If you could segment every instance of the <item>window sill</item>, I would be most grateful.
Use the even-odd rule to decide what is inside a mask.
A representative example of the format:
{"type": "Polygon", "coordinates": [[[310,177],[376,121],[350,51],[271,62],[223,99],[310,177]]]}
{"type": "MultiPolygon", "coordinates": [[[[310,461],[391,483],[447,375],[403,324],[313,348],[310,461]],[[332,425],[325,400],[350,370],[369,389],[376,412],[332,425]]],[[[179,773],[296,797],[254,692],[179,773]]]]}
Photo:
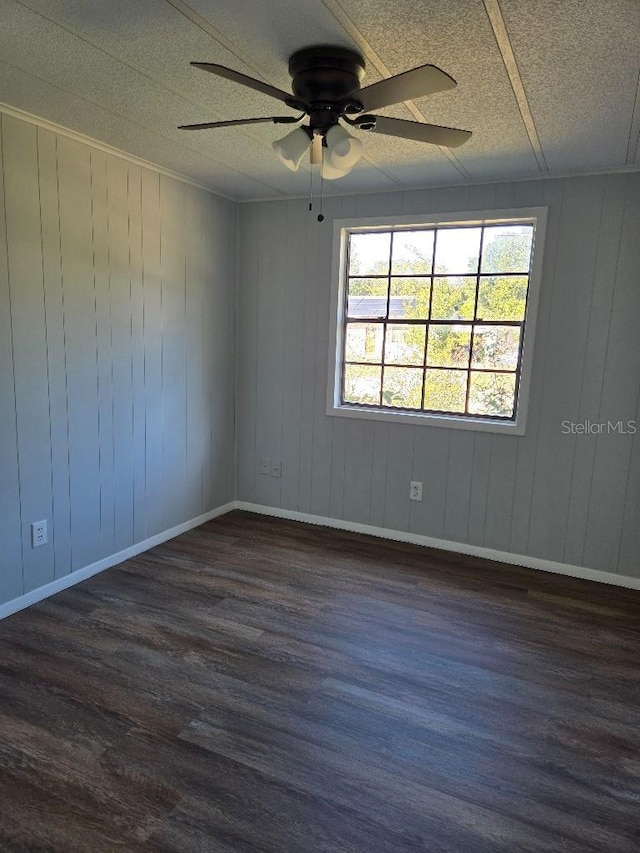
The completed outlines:
{"type": "Polygon", "coordinates": [[[525,434],[525,425],[522,419],[514,421],[495,421],[482,418],[458,417],[451,415],[439,415],[420,412],[395,412],[384,409],[363,409],[356,406],[340,405],[330,405],[327,409],[326,415],[334,417],[342,417],[419,426],[458,429],[501,434],[521,436],[525,434]]]}

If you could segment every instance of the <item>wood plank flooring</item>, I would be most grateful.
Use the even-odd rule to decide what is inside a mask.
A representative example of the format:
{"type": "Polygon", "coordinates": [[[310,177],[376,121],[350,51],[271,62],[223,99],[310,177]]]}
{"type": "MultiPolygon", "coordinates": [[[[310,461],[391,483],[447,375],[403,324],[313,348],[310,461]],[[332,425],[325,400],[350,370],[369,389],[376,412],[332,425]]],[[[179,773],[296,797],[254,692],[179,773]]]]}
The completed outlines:
{"type": "Polygon", "coordinates": [[[235,511],[83,583],[0,623],[0,851],[246,853],[427,853],[631,853],[640,849],[640,593],[474,559],[235,511]]]}

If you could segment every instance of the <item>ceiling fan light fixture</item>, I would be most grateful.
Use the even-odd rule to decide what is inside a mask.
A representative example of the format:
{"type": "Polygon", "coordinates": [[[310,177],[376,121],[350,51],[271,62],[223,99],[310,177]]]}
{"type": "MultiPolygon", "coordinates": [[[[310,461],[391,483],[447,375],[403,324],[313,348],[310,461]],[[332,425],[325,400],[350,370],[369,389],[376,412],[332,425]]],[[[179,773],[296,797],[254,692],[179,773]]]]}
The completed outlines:
{"type": "Polygon", "coordinates": [[[287,92],[235,70],[215,63],[192,62],[192,66],[259,92],[303,114],[298,116],[268,116],[207,122],[179,126],[183,130],[213,129],[265,123],[299,124],[307,116],[310,124],[300,126],[271,145],[285,167],[297,173],[307,150],[311,149],[310,163],[312,175],[315,167],[321,167],[323,177],[331,180],[343,177],[354,167],[362,155],[362,141],[348,133],[344,125],[386,136],[452,148],[460,146],[472,136],[470,131],[378,115],[377,110],[455,88],[456,81],[437,66],[426,64],[378,81],[363,88],[361,84],[365,69],[364,59],[356,51],[333,45],[315,45],[296,51],[289,59],[292,92],[287,92]]]}
{"type": "Polygon", "coordinates": [[[345,174],[352,169],[362,156],[362,142],[358,139],[350,135],[340,124],[336,124],[327,131],[326,136],[326,154],[325,158],[332,169],[345,172],[345,174]]]}
{"type": "Polygon", "coordinates": [[[313,170],[313,166],[321,166],[323,161],[323,137],[319,134],[314,134],[311,142],[310,157],[310,165],[313,170]]]}
{"type": "Polygon", "coordinates": [[[335,180],[346,176],[351,170],[347,168],[342,169],[334,166],[330,163],[326,155],[322,164],[321,173],[323,180],[335,180]]]}
{"type": "Polygon", "coordinates": [[[283,164],[292,171],[298,171],[301,162],[305,154],[309,151],[310,141],[308,134],[302,127],[298,127],[281,139],[272,143],[272,147],[275,152],[283,164]]]}

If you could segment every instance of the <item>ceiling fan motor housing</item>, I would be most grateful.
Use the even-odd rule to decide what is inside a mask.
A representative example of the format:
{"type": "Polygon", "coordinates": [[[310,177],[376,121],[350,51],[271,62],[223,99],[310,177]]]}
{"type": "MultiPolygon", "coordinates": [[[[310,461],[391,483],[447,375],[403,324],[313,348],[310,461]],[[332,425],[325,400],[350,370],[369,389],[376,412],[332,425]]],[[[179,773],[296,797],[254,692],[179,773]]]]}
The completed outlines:
{"type": "Polygon", "coordinates": [[[208,122],[179,126],[185,131],[261,123],[296,124],[300,126],[285,138],[293,137],[306,143],[305,134],[314,143],[320,138],[325,144],[330,133],[335,142],[333,154],[335,160],[342,158],[350,162],[355,154],[357,138],[347,136],[341,121],[360,130],[454,148],[466,142],[472,134],[468,131],[377,115],[377,110],[423,96],[452,89],[457,85],[453,78],[437,66],[425,64],[364,87],[360,84],[365,74],[365,61],[358,52],[341,46],[316,45],[296,51],[289,59],[289,71],[292,78],[292,94],[240,72],[215,63],[191,62],[198,68],[262,93],[303,114],[296,116],[275,116],[208,122]],[[299,125],[305,115],[310,119],[307,125],[299,125]]]}
{"type": "Polygon", "coordinates": [[[289,72],[292,78],[292,90],[297,100],[311,107],[311,120],[321,131],[336,123],[339,115],[345,112],[356,114],[362,111],[362,106],[353,95],[358,91],[365,73],[365,63],[363,58],[357,53],[348,49],[332,46],[317,46],[296,51],[289,60],[289,72]]]}

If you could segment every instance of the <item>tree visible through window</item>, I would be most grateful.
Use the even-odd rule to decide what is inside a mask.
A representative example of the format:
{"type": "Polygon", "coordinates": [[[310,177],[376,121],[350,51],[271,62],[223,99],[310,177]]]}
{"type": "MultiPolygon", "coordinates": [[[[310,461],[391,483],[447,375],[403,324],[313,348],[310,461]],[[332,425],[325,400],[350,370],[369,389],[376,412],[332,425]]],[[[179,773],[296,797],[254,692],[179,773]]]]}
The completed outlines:
{"type": "Polygon", "coordinates": [[[499,222],[480,225],[443,225],[407,229],[355,230],[348,234],[345,277],[341,404],[352,407],[399,410],[511,421],[515,418],[522,362],[524,329],[527,312],[534,229],[533,222],[499,222]]]}

